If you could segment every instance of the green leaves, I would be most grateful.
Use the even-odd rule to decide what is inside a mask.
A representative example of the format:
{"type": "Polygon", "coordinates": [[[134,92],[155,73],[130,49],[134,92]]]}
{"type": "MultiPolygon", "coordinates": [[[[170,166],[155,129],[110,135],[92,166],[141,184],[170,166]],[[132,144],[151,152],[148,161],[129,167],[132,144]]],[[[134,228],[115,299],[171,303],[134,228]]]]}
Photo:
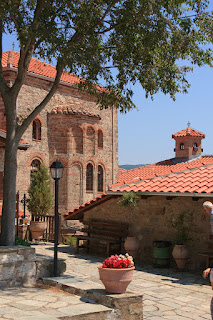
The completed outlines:
{"type": "Polygon", "coordinates": [[[176,214],[172,214],[169,219],[168,222],[170,227],[172,227],[174,231],[173,243],[178,245],[182,245],[185,244],[193,238],[189,235],[191,235],[193,230],[193,213],[190,211],[186,210],[176,214]]]}
{"type": "Polygon", "coordinates": [[[120,204],[122,206],[126,207],[133,208],[137,207],[139,199],[136,193],[132,192],[127,192],[123,194],[122,199],[117,203],[120,204]]]}
{"type": "Polygon", "coordinates": [[[177,92],[187,93],[189,86],[186,77],[187,73],[192,70],[191,65],[196,64],[200,66],[204,64],[212,65],[212,50],[208,47],[208,43],[213,40],[212,16],[208,11],[208,0],[194,0],[190,1],[176,0],[159,1],[149,0],[99,0],[95,1],[83,0],[50,0],[25,0],[9,1],[3,0],[0,5],[0,16],[3,22],[5,32],[16,32],[22,50],[26,49],[29,44],[34,45],[36,55],[50,62],[60,59],[60,63],[69,71],[74,73],[86,80],[80,89],[87,90],[89,94],[96,96],[101,108],[106,108],[113,104],[123,112],[134,107],[130,85],[139,82],[144,90],[147,97],[152,96],[160,91],[174,99],[177,92]],[[91,84],[99,81],[107,88],[104,92],[91,84]],[[35,14],[39,10],[39,16],[35,14]]]}
{"type": "Polygon", "coordinates": [[[48,169],[43,165],[41,165],[40,169],[32,173],[32,180],[28,191],[28,195],[27,206],[32,215],[36,217],[43,216],[47,215],[48,214],[52,204],[52,197],[50,183],[50,177],[48,173],[48,169]]]}

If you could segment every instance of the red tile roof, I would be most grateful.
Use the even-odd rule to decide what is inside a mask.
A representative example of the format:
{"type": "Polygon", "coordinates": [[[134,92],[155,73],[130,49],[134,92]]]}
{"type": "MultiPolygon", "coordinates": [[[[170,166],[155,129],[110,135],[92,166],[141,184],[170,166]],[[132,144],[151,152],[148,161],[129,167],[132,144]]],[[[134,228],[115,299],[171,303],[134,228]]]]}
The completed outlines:
{"type": "Polygon", "coordinates": [[[179,193],[187,193],[185,192],[194,193],[213,193],[213,164],[208,165],[204,165],[196,168],[188,168],[181,172],[171,173],[165,176],[158,177],[135,182],[135,184],[133,181],[130,183],[118,186],[111,187],[112,191],[128,192],[132,191],[137,192],[159,192],[166,193],[170,192],[179,193]]]}
{"type": "Polygon", "coordinates": [[[174,158],[155,163],[153,164],[147,165],[129,170],[127,170],[123,172],[119,171],[119,174],[117,183],[112,186],[114,186],[146,179],[155,178],[153,177],[159,176],[166,175],[173,172],[179,172],[191,168],[191,169],[203,166],[204,165],[213,164],[213,155],[203,155],[203,156],[187,162],[182,162],[176,163],[174,158]]]}
{"type": "MultiPolygon", "coordinates": [[[[53,66],[47,63],[34,58],[32,58],[29,66],[28,71],[29,72],[47,77],[52,78],[50,79],[55,79],[56,73],[56,68],[53,66]]],[[[18,53],[20,52],[12,51],[6,51],[8,52],[3,52],[2,57],[2,64],[3,68],[8,66],[9,65],[11,67],[18,68],[18,63],[20,54],[18,53]]],[[[61,77],[61,81],[63,81],[69,83],[76,84],[80,82],[80,78],[77,76],[68,72],[64,71],[61,77]]]]}
{"type": "Polygon", "coordinates": [[[101,203],[111,198],[111,196],[106,194],[102,194],[94,199],[90,200],[84,204],[65,214],[64,215],[65,219],[68,220],[73,219],[71,218],[75,216],[74,220],[75,219],[79,219],[78,220],[83,216],[81,216],[81,212],[86,211],[87,208],[91,208],[92,205],[97,203],[101,203]],[[77,213],[79,214],[76,214],[77,213]]]}
{"type": "Polygon", "coordinates": [[[124,175],[126,180],[129,179],[129,182],[122,182],[122,178],[119,183],[109,186],[109,192],[100,196],[69,212],[65,217],[66,220],[75,219],[79,219],[83,217],[84,212],[89,211],[93,206],[100,205],[103,201],[107,201],[112,197],[122,195],[123,192],[147,192],[147,195],[155,193],[165,195],[165,193],[186,195],[196,194],[208,194],[213,193],[213,155],[207,155],[193,161],[174,164],[173,159],[167,160],[153,164],[130,170],[126,170],[125,172],[121,171],[119,177],[124,175]],[[147,177],[143,179],[144,175],[147,177]]]}
{"type": "MultiPolygon", "coordinates": [[[[20,217],[24,217],[24,212],[20,210],[18,212],[18,216],[20,217]]],[[[2,216],[2,203],[0,203],[0,216],[2,216]]],[[[27,217],[30,215],[27,213],[25,213],[25,216],[27,217]]],[[[17,217],[17,211],[15,216],[17,217]]]]}
{"type": "Polygon", "coordinates": [[[51,111],[51,114],[62,114],[85,115],[91,117],[95,117],[99,119],[101,119],[100,115],[94,113],[89,111],[90,110],[80,108],[75,106],[62,106],[58,107],[54,107],[51,111]]]}
{"type": "Polygon", "coordinates": [[[202,133],[196,130],[189,127],[187,127],[187,128],[180,131],[172,135],[172,138],[187,136],[191,136],[205,138],[205,134],[202,133]]]}

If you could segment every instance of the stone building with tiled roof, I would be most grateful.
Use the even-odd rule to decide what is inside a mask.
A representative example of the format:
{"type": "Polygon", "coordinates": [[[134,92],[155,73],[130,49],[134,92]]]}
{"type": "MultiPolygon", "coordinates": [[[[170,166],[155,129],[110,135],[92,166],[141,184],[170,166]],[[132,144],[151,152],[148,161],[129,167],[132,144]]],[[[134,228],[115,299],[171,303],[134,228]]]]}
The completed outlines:
{"type": "Polygon", "coordinates": [[[161,161],[156,163],[125,171],[119,171],[119,175],[117,183],[110,185],[107,193],[82,205],[68,213],[66,220],[77,219],[84,221],[95,219],[126,222],[132,224],[131,228],[140,242],[139,256],[141,261],[152,261],[152,241],[159,240],[171,241],[175,231],[167,224],[172,215],[176,215],[182,212],[189,211],[193,213],[193,219],[191,224],[192,238],[194,240],[189,243],[190,255],[190,261],[189,265],[195,269],[205,263],[198,254],[207,249],[207,242],[209,238],[210,230],[210,225],[209,216],[203,210],[203,201],[213,201],[213,155],[202,155],[201,139],[206,138],[204,134],[189,127],[172,135],[175,140],[175,157],[171,159],[161,161]],[[126,192],[136,192],[139,197],[138,207],[134,211],[132,222],[129,221],[129,216],[128,209],[121,207],[118,203],[122,195],[126,192]]]}
{"type": "MultiPolygon", "coordinates": [[[[30,182],[30,173],[42,163],[49,167],[57,159],[62,162],[65,168],[63,177],[60,181],[59,196],[59,210],[62,214],[90,200],[107,191],[108,185],[116,182],[118,174],[118,131],[117,110],[112,107],[106,110],[100,110],[95,99],[77,88],[80,78],[68,72],[64,72],[57,91],[46,107],[33,122],[23,135],[18,154],[17,190],[20,194],[20,198],[27,192],[30,182]]],[[[33,108],[43,99],[50,89],[56,74],[56,68],[48,63],[33,58],[30,63],[26,78],[18,97],[17,106],[18,115],[21,121],[22,117],[28,115],[33,108]]],[[[14,51],[3,52],[3,72],[8,83],[14,81],[16,77],[19,57],[19,53],[14,51]]],[[[5,134],[6,125],[3,101],[0,98],[0,131],[5,134]]],[[[0,165],[3,165],[3,151],[0,155],[0,165]]],[[[0,150],[4,149],[4,142],[0,150]]],[[[4,139],[0,134],[0,140],[4,139]]]]}

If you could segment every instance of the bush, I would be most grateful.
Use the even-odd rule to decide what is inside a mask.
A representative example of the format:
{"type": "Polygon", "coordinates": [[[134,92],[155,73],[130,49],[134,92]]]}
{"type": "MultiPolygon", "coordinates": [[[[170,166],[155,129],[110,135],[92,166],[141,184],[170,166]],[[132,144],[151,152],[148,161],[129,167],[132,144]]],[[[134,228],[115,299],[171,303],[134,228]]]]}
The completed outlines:
{"type": "Polygon", "coordinates": [[[76,246],[76,238],[71,235],[69,236],[67,236],[64,242],[65,245],[74,246],[72,247],[76,246]]]}
{"type": "Polygon", "coordinates": [[[27,201],[27,205],[29,210],[33,216],[37,218],[41,216],[44,216],[48,214],[52,204],[52,197],[50,183],[50,177],[48,173],[48,169],[43,165],[41,165],[40,169],[36,171],[32,174],[32,179],[28,192],[29,196],[27,201]]]}
{"type": "Polygon", "coordinates": [[[30,247],[30,243],[29,242],[22,239],[21,237],[17,236],[15,238],[15,245],[20,245],[30,247]]]}

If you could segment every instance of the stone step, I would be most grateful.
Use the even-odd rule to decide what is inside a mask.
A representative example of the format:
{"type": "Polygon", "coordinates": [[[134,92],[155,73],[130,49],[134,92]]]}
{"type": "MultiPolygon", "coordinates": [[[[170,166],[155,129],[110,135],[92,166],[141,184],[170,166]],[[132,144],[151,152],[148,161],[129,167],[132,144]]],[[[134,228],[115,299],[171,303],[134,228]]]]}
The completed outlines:
{"type": "Polygon", "coordinates": [[[75,305],[70,306],[65,308],[60,308],[60,311],[67,313],[67,316],[63,316],[56,319],[65,320],[102,320],[113,319],[113,315],[114,311],[112,309],[99,304],[93,303],[95,302],[90,301],[90,303],[75,305]]]}
{"type": "MultiPolygon", "coordinates": [[[[48,278],[42,278],[43,283],[50,286],[55,287],[66,292],[77,295],[83,298],[85,298],[109,308],[111,308],[113,311],[109,319],[126,320],[143,320],[143,305],[142,303],[143,295],[140,293],[128,291],[123,294],[107,294],[104,289],[103,285],[97,283],[83,278],[79,278],[75,276],[64,275],[64,276],[48,278]]],[[[63,320],[69,319],[68,317],[63,320]]],[[[95,318],[98,320],[100,318],[95,318]]]]}

